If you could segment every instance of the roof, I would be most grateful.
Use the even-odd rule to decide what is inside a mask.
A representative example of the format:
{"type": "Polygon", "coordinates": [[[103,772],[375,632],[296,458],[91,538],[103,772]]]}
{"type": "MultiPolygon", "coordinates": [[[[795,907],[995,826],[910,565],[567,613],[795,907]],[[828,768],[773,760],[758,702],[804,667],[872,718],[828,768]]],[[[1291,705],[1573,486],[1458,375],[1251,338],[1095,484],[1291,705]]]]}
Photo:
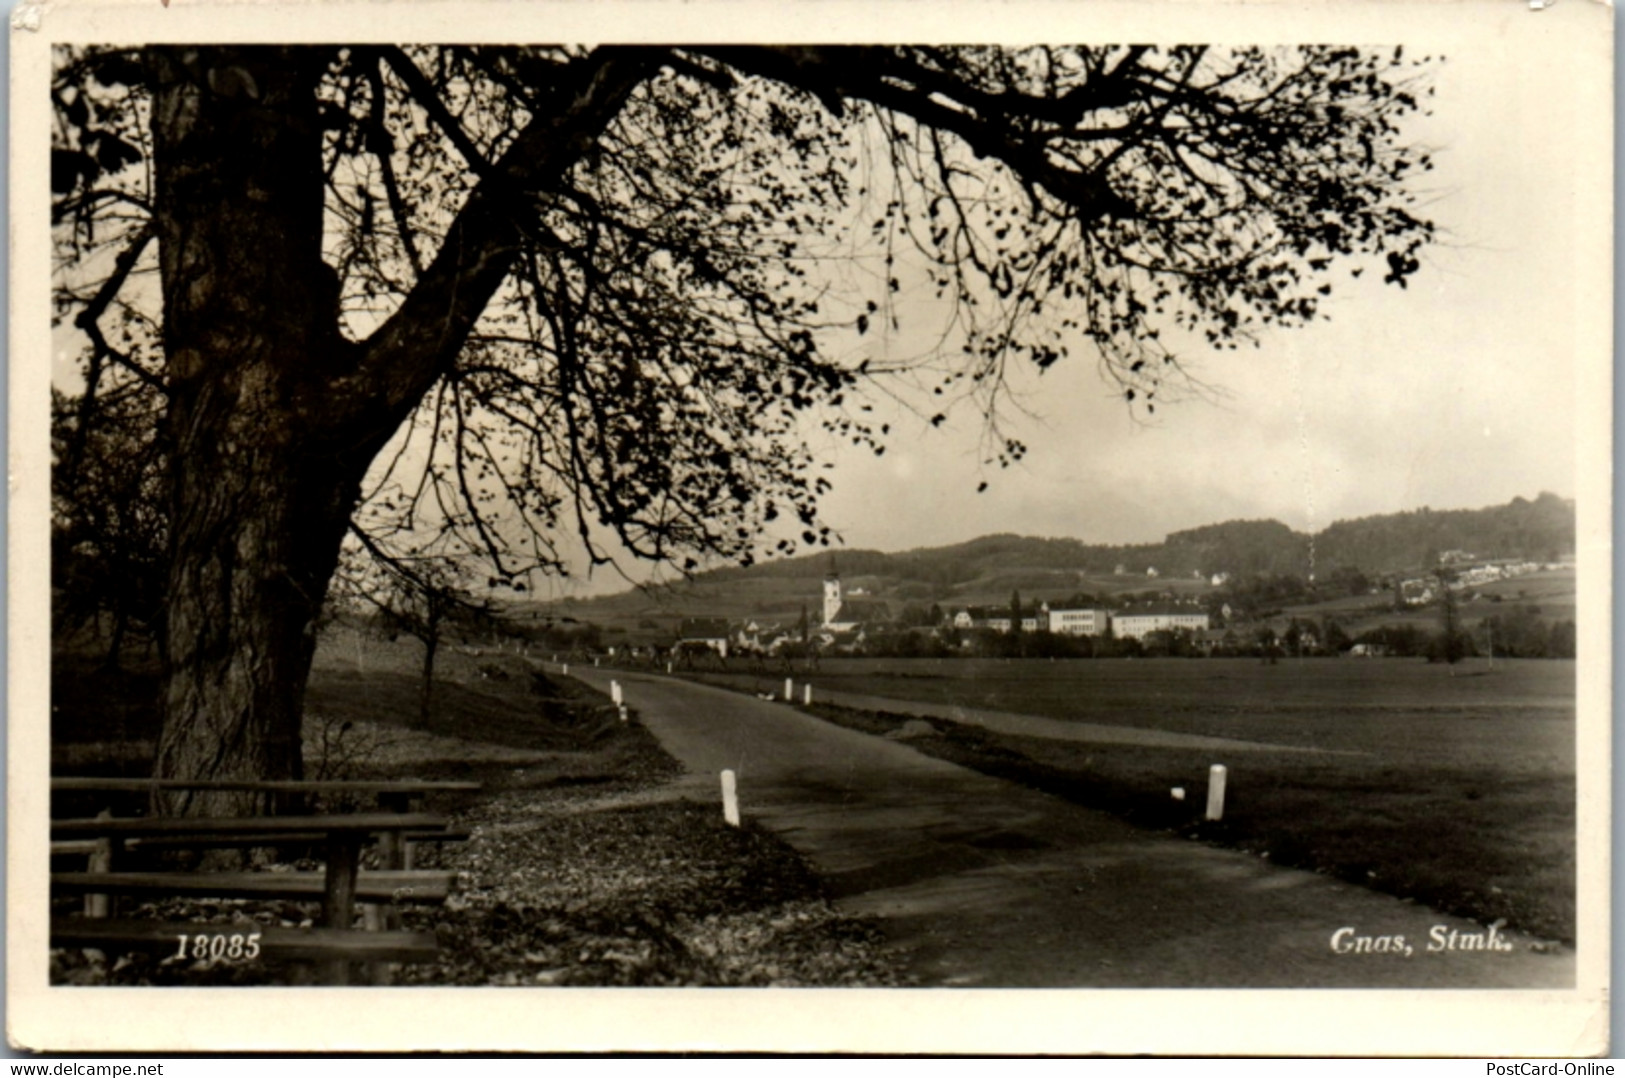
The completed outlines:
{"type": "Polygon", "coordinates": [[[729,624],[725,619],[709,618],[684,618],[679,627],[678,640],[701,639],[724,639],[730,635],[729,624]]]}
{"type": "MultiPolygon", "coordinates": [[[[955,608],[955,614],[962,612],[974,619],[994,619],[1001,618],[1008,619],[1011,615],[1011,609],[1009,605],[997,605],[993,606],[970,606],[955,608]]],[[[1023,617],[1032,617],[1034,612],[1024,609],[1023,617]]]]}
{"type": "Polygon", "coordinates": [[[890,621],[891,617],[889,607],[884,601],[864,599],[842,599],[836,617],[837,622],[890,621]]]}
{"type": "Polygon", "coordinates": [[[665,646],[671,642],[670,633],[658,630],[638,629],[630,629],[612,639],[606,640],[607,644],[635,647],[665,646]]]}
{"type": "Polygon", "coordinates": [[[1113,618],[1157,616],[1209,616],[1209,612],[1203,607],[1189,605],[1159,603],[1128,608],[1112,613],[1113,618]]]}

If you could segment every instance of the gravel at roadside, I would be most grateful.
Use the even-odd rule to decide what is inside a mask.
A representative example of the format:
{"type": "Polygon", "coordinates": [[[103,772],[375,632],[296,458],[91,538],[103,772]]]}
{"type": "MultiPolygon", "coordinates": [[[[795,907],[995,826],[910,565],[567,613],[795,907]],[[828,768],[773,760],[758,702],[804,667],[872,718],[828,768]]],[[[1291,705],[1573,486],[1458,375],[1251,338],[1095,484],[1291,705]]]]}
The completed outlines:
{"type": "Polygon", "coordinates": [[[408,912],[408,927],[435,929],[441,941],[442,961],[402,971],[404,984],[716,986],[885,986],[903,983],[886,961],[879,934],[866,923],[837,913],[824,898],[821,885],[792,850],[760,828],[728,828],[716,808],[636,789],[577,787],[505,790],[474,808],[463,819],[474,831],[468,844],[447,851],[445,866],[460,871],[465,888],[442,908],[408,912]]]}

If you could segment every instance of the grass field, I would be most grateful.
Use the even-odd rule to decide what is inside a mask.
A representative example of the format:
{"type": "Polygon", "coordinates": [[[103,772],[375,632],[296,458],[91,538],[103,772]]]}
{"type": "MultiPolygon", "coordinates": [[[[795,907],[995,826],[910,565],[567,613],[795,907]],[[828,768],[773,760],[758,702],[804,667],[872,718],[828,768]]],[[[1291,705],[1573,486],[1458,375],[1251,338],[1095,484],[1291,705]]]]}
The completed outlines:
{"type": "MultiPolygon", "coordinates": [[[[1507,615],[1524,606],[1535,606],[1546,623],[1576,619],[1577,587],[1575,572],[1568,568],[1538,572],[1472,588],[1458,600],[1457,616],[1470,632],[1484,619],[1507,615]]],[[[1391,595],[1385,594],[1352,596],[1316,604],[1287,606],[1281,615],[1269,620],[1279,628],[1290,618],[1335,618],[1347,634],[1356,635],[1383,625],[1412,625],[1428,633],[1438,632],[1440,615],[1437,606],[1430,605],[1398,611],[1391,610],[1391,595]]]]}
{"type": "Polygon", "coordinates": [[[1428,763],[1471,763],[1463,755],[1508,768],[1561,769],[1572,778],[1575,664],[1563,661],[1469,661],[1450,668],[1414,660],[1346,659],[1291,659],[1269,666],[1252,659],[1071,661],[974,659],[914,660],[823,660],[815,681],[832,689],[1072,719],[1322,748],[1418,757],[1428,763]],[[1465,737],[1469,730],[1489,735],[1485,724],[1512,724],[1485,737],[1465,737]]]}
{"type": "MultiPolygon", "coordinates": [[[[1103,723],[1340,751],[1334,755],[1250,751],[1219,760],[1211,751],[1097,744],[995,734],[977,727],[931,719],[936,733],[909,742],[927,751],[1158,827],[1176,829],[1490,922],[1498,919],[1546,938],[1575,942],[1575,664],[1566,661],[1470,662],[1453,669],[1411,660],[1318,659],[1265,665],[1249,660],[1018,661],[980,660],[826,660],[811,680],[818,691],[846,691],[1103,723]],[[1199,820],[1210,764],[1225,763],[1231,772],[1225,818],[1217,825],[1199,820]],[[1190,791],[1184,803],[1169,797],[1174,785],[1190,791]]],[[[898,732],[906,717],[815,708],[828,718],[877,733],[898,732]]]]}

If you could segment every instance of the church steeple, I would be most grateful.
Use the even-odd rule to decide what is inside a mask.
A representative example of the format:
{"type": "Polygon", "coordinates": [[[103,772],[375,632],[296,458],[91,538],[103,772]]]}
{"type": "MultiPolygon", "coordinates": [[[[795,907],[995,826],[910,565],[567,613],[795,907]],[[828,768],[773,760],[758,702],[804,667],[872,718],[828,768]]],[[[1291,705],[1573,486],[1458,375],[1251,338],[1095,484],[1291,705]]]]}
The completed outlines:
{"type": "Polygon", "coordinates": [[[824,581],[823,610],[823,625],[827,627],[836,621],[842,604],[841,586],[835,561],[832,553],[829,572],[824,581]]]}

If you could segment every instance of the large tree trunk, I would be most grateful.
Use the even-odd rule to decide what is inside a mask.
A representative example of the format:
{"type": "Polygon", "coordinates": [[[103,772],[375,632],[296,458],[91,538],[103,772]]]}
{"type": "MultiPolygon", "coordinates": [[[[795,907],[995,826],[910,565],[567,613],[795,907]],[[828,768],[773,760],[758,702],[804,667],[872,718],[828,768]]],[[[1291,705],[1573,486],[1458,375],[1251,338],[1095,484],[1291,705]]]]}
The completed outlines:
{"type": "MultiPolygon", "coordinates": [[[[154,49],[154,226],[159,245],[169,406],[166,423],[172,483],[162,731],[155,771],[161,777],[262,780],[300,777],[302,696],[314,649],[314,626],[370,460],[456,358],[471,327],[512,264],[519,233],[513,218],[513,191],[544,187],[573,165],[651,68],[640,53],[607,53],[577,67],[554,93],[559,112],[535,119],[461,208],[438,252],[400,308],[361,346],[339,334],[337,274],[322,260],[324,187],[321,115],[315,89],[334,51],[320,47],[228,47],[154,49]]],[[[261,812],[268,799],[234,794],[156,798],[155,810],[173,814],[261,812]]]]}
{"type": "MultiPolygon", "coordinates": [[[[170,397],[167,422],[172,474],[163,720],[155,772],[161,778],[288,779],[301,777],[301,705],[314,647],[314,627],[372,446],[338,446],[324,428],[315,384],[347,359],[337,332],[334,275],[321,259],[322,215],[321,135],[314,91],[327,54],[307,49],[163,49],[153,115],[157,179],[155,218],[160,245],[170,397]]],[[[261,811],[267,799],[244,795],[174,796],[160,799],[159,811],[182,814],[261,811]]]]}

